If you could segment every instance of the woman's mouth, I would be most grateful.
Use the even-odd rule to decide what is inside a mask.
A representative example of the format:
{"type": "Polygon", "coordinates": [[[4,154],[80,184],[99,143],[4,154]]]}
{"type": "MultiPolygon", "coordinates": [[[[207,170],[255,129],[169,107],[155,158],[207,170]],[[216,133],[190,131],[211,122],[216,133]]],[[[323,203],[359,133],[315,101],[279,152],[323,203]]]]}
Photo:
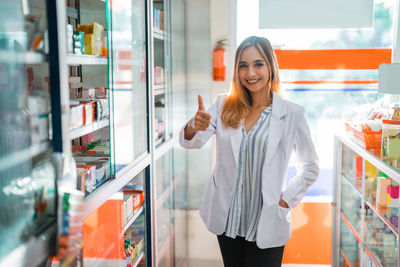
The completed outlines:
{"type": "Polygon", "coordinates": [[[248,84],[253,84],[259,81],[261,79],[255,79],[251,80],[246,80],[248,84]]]}

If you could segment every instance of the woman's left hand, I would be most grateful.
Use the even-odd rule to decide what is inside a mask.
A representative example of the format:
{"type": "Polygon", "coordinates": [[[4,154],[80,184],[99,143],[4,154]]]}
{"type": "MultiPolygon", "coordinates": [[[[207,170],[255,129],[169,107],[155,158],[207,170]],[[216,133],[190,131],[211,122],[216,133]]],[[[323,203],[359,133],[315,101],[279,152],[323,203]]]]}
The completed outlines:
{"type": "Polygon", "coordinates": [[[284,207],[282,208],[287,208],[288,210],[289,206],[288,205],[284,200],[280,199],[279,202],[279,206],[284,207]]]}

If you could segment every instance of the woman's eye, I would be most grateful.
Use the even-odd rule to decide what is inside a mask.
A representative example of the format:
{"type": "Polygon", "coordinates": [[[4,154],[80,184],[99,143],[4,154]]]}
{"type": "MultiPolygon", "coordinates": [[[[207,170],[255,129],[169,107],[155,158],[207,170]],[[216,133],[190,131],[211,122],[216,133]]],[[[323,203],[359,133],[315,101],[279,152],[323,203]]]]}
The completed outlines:
{"type": "Polygon", "coordinates": [[[241,69],[247,67],[247,65],[239,65],[239,69],[240,67],[241,69]]]}
{"type": "Polygon", "coordinates": [[[257,67],[261,67],[265,64],[261,63],[256,63],[255,66],[257,67]]]}

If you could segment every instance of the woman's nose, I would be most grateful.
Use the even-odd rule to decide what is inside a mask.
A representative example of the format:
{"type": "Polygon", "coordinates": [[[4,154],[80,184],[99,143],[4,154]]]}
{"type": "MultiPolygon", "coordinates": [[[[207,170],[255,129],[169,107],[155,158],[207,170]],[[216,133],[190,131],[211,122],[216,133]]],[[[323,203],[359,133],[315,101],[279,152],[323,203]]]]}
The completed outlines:
{"type": "Polygon", "coordinates": [[[254,76],[256,73],[253,67],[251,65],[248,69],[247,76],[250,77],[254,76]]]}

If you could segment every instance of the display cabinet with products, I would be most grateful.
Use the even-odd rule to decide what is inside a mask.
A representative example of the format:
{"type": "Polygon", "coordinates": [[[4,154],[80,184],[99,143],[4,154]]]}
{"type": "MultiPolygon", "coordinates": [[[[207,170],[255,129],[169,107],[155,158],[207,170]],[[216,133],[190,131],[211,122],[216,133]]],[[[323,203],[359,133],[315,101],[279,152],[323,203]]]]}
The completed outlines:
{"type": "Polygon", "coordinates": [[[335,136],[335,167],[334,184],[335,190],[334,194],[333,239],[333,245],[332,266],[399,266],[399,252],[398,248],[399,236],[399,190],[400,174],[399,170],[387,164],[377,156],[376,151],[369,151],[347,137],[335,136]]]}
{"type": "Polygon", "coordinates": [[[69,132],[63,136],[68,136],[70,140],[62,140],[66,142],[71,142],[71,150],[76,163],[77,176],[76,187],[87,195],[93,192],[112,177],[113,171],[111,163],[110,142],[110,97],[108,69],[108,33],[109,25],[107,17],[107,1],[79,0],[66,0],[66,7],[66,50],[66,63],[68,67],[68,94],[63,94],[68,97],[69,107],[69,132]]]}
{"type": "Polygon", "coordinates": [[[172,105],[171,72],[171,62],[170,53],[171,45],[170,26],[170,0],[154,0],[152,3],[152,59],[152,89],[154,100],[154,140],[157,146],[168,140],[172,137],[172,105]]]}
{"type": "MultiPolygon", "coordinates": [[[[57,242],[56,233],[58,229],[58,241],[66,241],[62,238],[65,209],[72,210],[74,200],[83,201],[68,219],[79,231],[79,238],[74,246],[83,242],[82,253],[71,258],[67,250],[60,259],[63,267],[71,261],[80,261],[86,266],[100,265],[105,266],[172,266],[174,262],[175,219],[174,214],[174,169],[182,171],[181,161],[174,161],[173,147],[178,143],[172,131],[172,98],[170,46],[168,1],[125,0],[72,0],[54,1],[36,0],[0,3],[2,18],[0,44],[0,117],[2,124],[0,135],[0,174],[3,189],[0,196],[3,215],[0,228],[6,241],[0,247],[0,265],[10,266],[17,261],[26,266],[36,266],[46,261],[47,256],[56,255],[57,242]],[[158,22],[151,22],[157,12],[158,22]],[[55,22],[48,25],[46,20],[55,22]]],[[[179,99],[185,98],[182,90],[179,99]]],[[[181,181],[186,176],[180,172],[181,181]]],[[[55,259],[54,266],[59,266],[55,259]]]]}
{"type": "Polygon", "coordinates": [[[76,163],[76,182],[69,184],[85,193],[82,215],[82,227],[83,248],[81,257],[77,259],[88,266],[99,264],[113,266],[145,265],[151,266],[147,252],[150,245],[147,241],[151,231],[145,230],[150,219],[149,192],[150,171],[143,171],[151,165],[148,140],[148,106],[146,22],[147,1],[69,0],[58,2],[57,15],[59,37],[58,42],[66,46],[59,45],[60,99],[67,114],[62,119],[62,149],[72,154],[76,163]],[[140,236],[132,236],[137,222],[141,222],[140,236]],[[98,221],[100,215],[104,215],[103,222],[98,221]],[[134,185],[141,188],[133,189],[134,185]]]}
{"type": "Polygon", "coordinates": [[[2,241],[0,247],[0,266],[11,266],[17,262],[21,266],[32,266],[46,263],[48,257],[55,254],[54,244],[56,239],[57,205],[56,187],[58,177],[57,165],[54,159],[54,135],[53,128],[54,118],[59,117],[59,113],[51,107],[58,105],[53,93],[58,89],[50,87],[49,47],[48,8],[51,4],[44,0],[35,1],[1,1],[0,6],[0,96],[0,211],[0,232],[2,241]]]}

